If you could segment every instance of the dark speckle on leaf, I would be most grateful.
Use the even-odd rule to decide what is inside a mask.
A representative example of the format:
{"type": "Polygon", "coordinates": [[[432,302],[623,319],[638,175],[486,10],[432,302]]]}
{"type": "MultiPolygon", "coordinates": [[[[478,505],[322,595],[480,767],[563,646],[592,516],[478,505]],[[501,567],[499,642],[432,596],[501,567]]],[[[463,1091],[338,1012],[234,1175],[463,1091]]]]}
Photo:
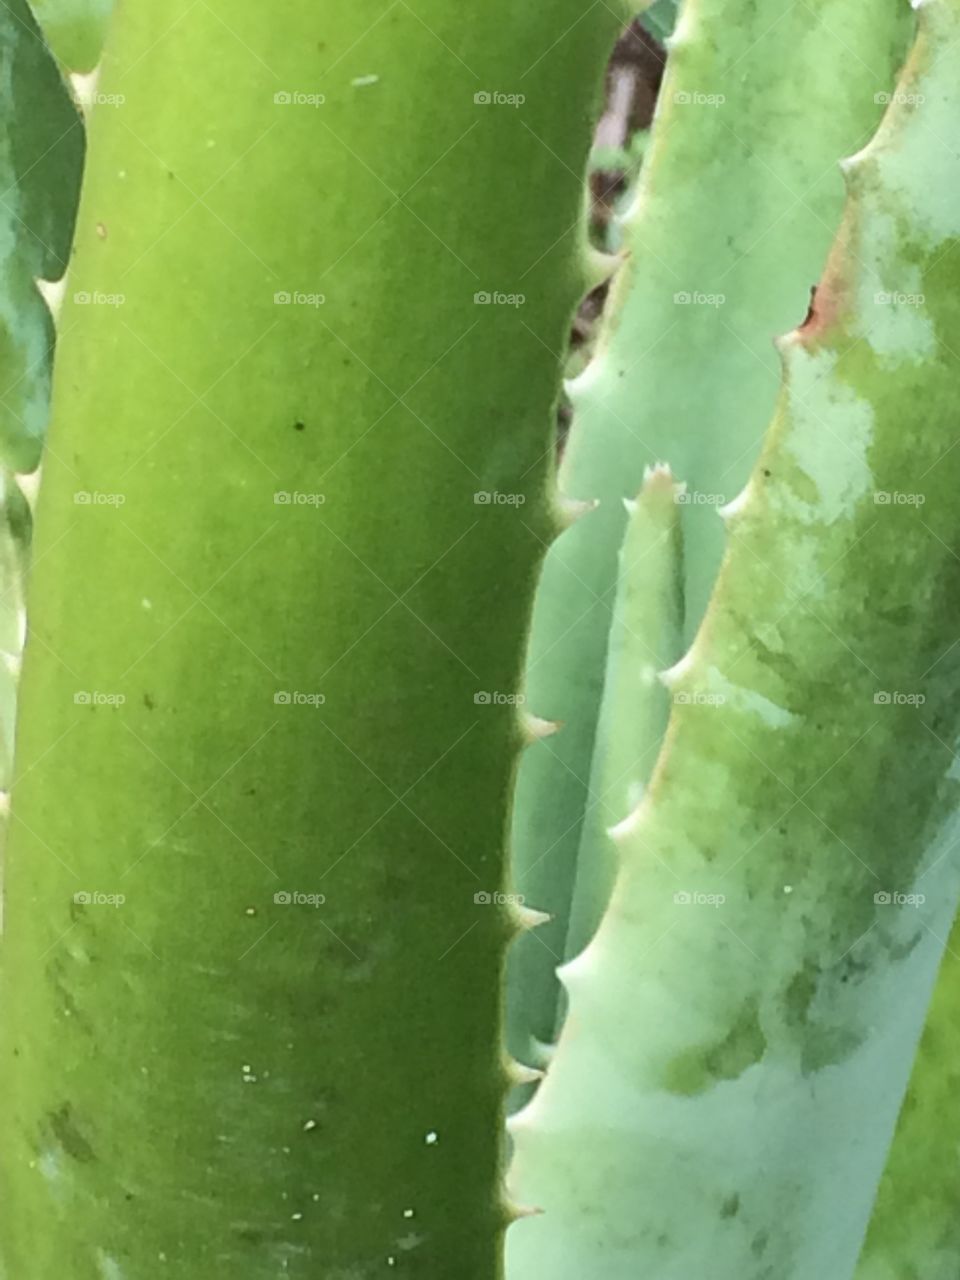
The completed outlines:
{"type": "Polygon", "coordinates": [[[56,1139],[70,1157],[84,1163],[95,1161],[96,1156],[88,1141],[77,1129],[69,1102],[65,1103],[59,1110],[50,1112],[47,1118],[50,1129],[56,1139]]]}
{"type": "Polygon", "coordinates": [[[751,1251],[754,1256],[759,1257],[763,1254],[767,1247],[769,1238],[766,1232],[761,1232],[751,1241],[751,1251]]]}

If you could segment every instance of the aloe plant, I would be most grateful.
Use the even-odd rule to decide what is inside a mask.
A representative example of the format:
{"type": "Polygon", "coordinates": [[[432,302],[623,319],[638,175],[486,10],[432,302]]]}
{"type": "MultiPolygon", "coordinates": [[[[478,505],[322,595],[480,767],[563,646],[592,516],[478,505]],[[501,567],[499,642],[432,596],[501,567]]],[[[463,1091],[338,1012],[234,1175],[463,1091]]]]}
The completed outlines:
{"type": "Polygon", "coordinates": [[[708,615],[690,652],[665,678],[676,703],[663,753],[644,801],[613,834],[623,862],[608,911],[594,941],[563,971],[572,1009],[547,1079],[530,1107],[515,1120],[515,1193],[549,1211],[510,1236],[510,1270],[519,1277],[538,1264],[556,1276],[580,1276],[600,1258],[605,1276],[848,1276],[854,1268],[957,894],[956,718],[958,616],[941,591],[956,578],[955,409],[960,314],[955,263],[957,156],[942,139],[956,135],[957,5],[932,3],[923,10],[924,29],[881,132],[845,169],[851,197],[838,241],[805,323],[781,343],[785,385],[768,440],[746,489],[725,512],[730,548],[708,615]]]}
{"type": "Polygon", "coordinates": [[[956,212],[960,0],[927,0],[905,72],[912,14],[894,0],[869,13],[844,0],[802,7],[685,0],[638,185],[606,260],[588,249],[583,182],[607,56],[622,17],[605,6],[455,8],[446,0],[311,8],[295,0],[119,5],[40,1],[10,46],[34,60],[37,113],[6,99],[10,156],[26,155],[51,119],[70,124],[55,163],[11,169],[58,252],[40,256],[28,235],[10,251],[3,319],[39,355],[35,418],[4,421],[3,651],[17,650],[28,515],[15,473],[35,466],[52,329],[32,282],[59,276],[67,257],[83,135],[63,75],[101,67],[75,90],[87,105],[90,146],[54,361],[54,401],[33,543],[0,949],[0,1278],[14,1280],[417,1275],[431,1280],[630,1279],[945,1280],[955,1272],[951,1173],[916,1172],[934,1151],[956,968],[945,966],[909,1092],[908,1079],[957,897],[958,485],[955,414],[960,336],[956,212]],[[614,276],[596,355],[570,388],[574,419],[558,474],[553,434],[569,319],[585,291],[614,276]],[[536,1092],[512,1122],[513,1162],[504,1188],[506,1098],[536,1092]],[[918,1203],[924,1219],[904,1240],[889,1224],[918,1203]]]}
{"type": "Polygon", "coordinates": [[[589,786],[619,548],[626,522],[621,499],[636,497],[645,467],[667,460],[688,490],[684,518],[684,639],[688,644],[698,627],[720,560],[724,541],[715,508],[739,492],[749,475],[774,404],[779,375],[772,339],[802,318],[840,216],[844,191],[838,161],[862,147],[876,127],[907,47],[910,10],[901,0],[867,8],[853,0],[828,0],[812,9],[783,0],[763,7],[729,0],[687,0],[673,38],[653,138],[647,150],[640,185],[620,232],[627,256],[613,284],[609,320],[598,357],[569,388],[576,418],[558,481],[566,496],[599,505],[549,550],[534,616],[526,693],[537,713],[564,723],[564,733],[535,747],[524,760],[519,780],[513,832],[517,889],[555,920],[512,954],[511,1049],[526,1058],[533,1043],[553,1040],[559,994],[553,970],[580,937],[567,938],[575,869],[596,842],[590,828],[611,825],[626,815],[625,794],[645,781],[654,756],[612,790],[596,793],[589,786]],[[813,127],[808,104],[813,64],[821,84],[830,85],[830,107],[813,127]]]}

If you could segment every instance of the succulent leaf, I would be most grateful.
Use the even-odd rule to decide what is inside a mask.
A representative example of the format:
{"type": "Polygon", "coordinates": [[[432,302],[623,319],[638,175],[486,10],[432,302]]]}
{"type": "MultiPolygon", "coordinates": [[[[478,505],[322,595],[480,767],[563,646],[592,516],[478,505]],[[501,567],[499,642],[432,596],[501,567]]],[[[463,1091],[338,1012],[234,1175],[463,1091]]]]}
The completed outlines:
{"type": "Polygon", "coordinates": [[[960,532],[956,400],[960,371],[960,159],[952,142],[960,131],[960,3],[928,0],[909,66],[874,141],[845,165],[850,192],[845,218],[806,323],[781,342],[785,381],[770,433],[746,489],[726,513],[729,548],[708,613],[690,651],[667,677],[676,703],[653,780],[639,808],[615,833],[623,862],[608,911],[594,941],[563,971],[571,1012],[544,1083],[514,1126],[513,1195],[545,1212],[511,1229],[507,1275],[629,1280],[648,1273],[662,1280],[851,1277],[855,1266],[960,886],[957,746],[960,735],[960,532]]]}
{"type": "Polygon", "coordinates": [[[49,310],[35,283],[39,279],[54,281],[63,276],[69,254],[83,165],[84,131],[80,116],[25,0],[12,0],[0,10],[0,111],[8,125],[0,136],[0,437],[0,463],[17,471],[31,471],[37,464],[49,413],[50,371],[54,334],[49,310]]]}

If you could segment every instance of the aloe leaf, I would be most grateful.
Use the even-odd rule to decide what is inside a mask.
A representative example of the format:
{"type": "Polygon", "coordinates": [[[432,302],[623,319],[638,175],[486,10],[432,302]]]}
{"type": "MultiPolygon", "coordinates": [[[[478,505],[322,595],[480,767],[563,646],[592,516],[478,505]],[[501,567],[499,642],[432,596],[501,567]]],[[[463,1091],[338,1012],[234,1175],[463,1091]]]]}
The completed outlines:
{"type": "Polygon", "coordinates": [[[590,791],[595,798],[585,817],[567,945],[569,957],[577,954],[587,945],[604,913],[616,875],[617,859],[607,830],[623,820],[639,803],[654,767],[670,710],[670,696],[659,676],[680,658],[682,628],[680,514],[687,495],[665,466],[649,469],[638,497],[629,503],[629,519],[620,558],[619,575],[590,791]]]}
{"type": "Polygon", "coordinates": [[[593,801],[589,781],[624,518],[622,499],[637,495],[645,467],[663,459],[687,485],[691,500],[684,512],[684,611],[687,642],[701,619],[723,551],[715,507],[739,492],[750,472],[777,395],[778,369],[772,338],[800,320],[842,214],[843,185],[836,163],[862,145],[875,129],[908,45],[912,21],[906,0],[864,6],[859,0],[822,0],[813,7],[784,0],[687,0],[669,47],[669,62],[636,197],[622,230],[626,259],[613,283],[596,359],[569,388],[575,414],[560,476],[561,490],[572,499],[600,503],[551,547],[538,595],[528,662],[527,697],[539,715],[563,723],[563,732],[531,749],[520,770],[514,831],[517,888],[554,920],[511,955],[510,1044],[521,1057],[553,1034],[559,994],[554,968],[564,954],[583,816],[593,801]]]}
{"type": "Polygon", "coordinates": [[[24,0],[13,0],[0,11],[0,110],[8,124],[0,138],[0,462],[18,471],[30,471],[36,466],[48,417],[53,325],[48,309],[35,284],[37,279],[58,280],[65,270],[73,229],[83,161],[84,135],[80,116],[24,0]]]}
{"type": "Polygon", "coordinates": [[[31,5],[50,45],[61,62],[73,72],[89,72],[95,67],[101,56],[106,33],[115,0],[31,0],[31,5]]]}
{"type": "Polygon", "coordinates": [[[960,1078],[960,1036],[957,1032],[956,991],[960,976],[956,928],[947,946],[888,1161],[878,1193],[861,1257],[856,1272],[856,1280],[954,1280],[960,1268],[960,1228],[956,1217],[960,1185],[956,1099],[960,1078]]]}
{"type": "Polygon", "coordinates": [[[644,13],[642,19],[644,26],[658,39],[662,42],[668,39],[675,27],[677,15],[677,0],[655,0],[644,13]]]}
{"type": "Polygon", "coordinates": [[[582,192],[592,112],[617,19],[605,6],[421,3],[314,5],[237,0],[146,2],[118,9],[99,91],[123,108],[97,107],[57,359],[55,416],[39,504],[6,870],[0,1041],[0,1272],[9,1280],[337,1278],[413,1272],[427,1280],[498,1277],[503,1229],[512,1214],[500,1187],[503,1097],[512,1077],[499,1044],[503,962],[509,940],[536,919],[504,898],[507,810],[525,731],[518,707],[524,642],[542,547],[556,532],[551,451],[561,344],[585,280],[582,192]]]}
{"type": "Polygon", "coordinates": [[[23,595],[31,530],[31,514],[29,505],[14,476],[10,472],[0,474],[0,791],[8,792],[11,781],[17,686],[24,628],[24,604],[23,595]]]}
{"type": "MultiPolygon", "coordinates": [[[[953,1280],[960,1271],[960,1224],[956,1211],[960,1196],[960,1131],[956,1108],[957,1064],[960,1060],[960,1033],[956,1026],[957,986],[960,982],[960,926],[954,921],[904,1102],[856,1275],[856,1280],[953,1280]]],[[[901,87],[902,111],[914,113],[910,131],[879,174],[893,187],[910,173],[908,146],[915,150],[929,169],[939,163],[948,137],[955,136],[960,109],[957,99],[956,41],[960,33],[960,12],[955,4],[923,5],[924,39],[915,55],[912,75],[901,87]]],[[[906,337],[911,316],[915,341],[930,347],[935,336],[927,308],[913,296],[928,290],[929,267],[922,258],[906,261],[898,279],[877,282],[890,290],[891,306],[886,308],[888,341],[893,347],[900,332],[906,337]]],[[[956,182],[956,162],[930,190],[916,194],[915,218],[928,224],[932,234],[948,220],[957,193],[946,189],[947,176],[956,182]]],[[[891,220],[905,218],[900,206],[874,198],[872,218],[864,228],[864,248],[884,250],[893,235],[891,220]]],[[[957,770],[957,745],[949,723],[933,713],[927,717],[928,732],[957,770]]],[[[957,288],[956,251],[958,228],[935,266],[944,277],[952,267],[957,288]]],[[[924,476],[925,467],[910,467],[922,491],[941,467],[924,476]]],[[[926,501],[917,516],[929,521],[926,501]]],[[[936,597],[928,607],[939,612],[936,597]]],[[[947,937],[945,924],[937,938],[947,937]]]]}
{"type": "Polygon", "coordinates": [[[960,130],[960,3],[932,0],[922,8],[922,34],[877,139],[847,164],[848,210],[808,320],[781,343],[785,382],[772,427],[749,484],[728,511],[729,549],[709,611],[688,656],[668,676],[676,703],[660,761],[643,803],[616,832],[622,865],[607,915],[589,948],[563,971],[571,1011],[549,1072],[532,1104],[514,1120],[513,1194],[544,1213],[514,1225],[508,1243],[508,1275],[625,1280],[648,1274],[660,1280],[850,1277],[853,1273],[958,894],[960,636],[960,458],[954,446],[960,366],[960,159],[952,142],[960,130]]]}

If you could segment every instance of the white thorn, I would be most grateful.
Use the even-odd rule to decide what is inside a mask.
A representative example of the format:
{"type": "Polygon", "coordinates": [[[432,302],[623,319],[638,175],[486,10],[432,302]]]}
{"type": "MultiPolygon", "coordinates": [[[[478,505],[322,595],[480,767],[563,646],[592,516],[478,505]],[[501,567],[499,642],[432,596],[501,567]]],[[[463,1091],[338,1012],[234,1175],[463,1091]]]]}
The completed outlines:
{"type": "Polygon", "coordinates": [[[568,528],[582,518],[598,508],[600,504],[598,499],[582,500],[574,499],[561,495],[557,500],[557,507],[563,527],[568,528]]]}
{"type": "Polygon", "coordinates": [[[524,931],[528,931],[538,927],[552,920],[553,915],[520,905],[514,905],[513,910],[518,927],[524,931]]]}
{"type": "Polygon", "coordinates": [[[511,1082],[516,1085],[523,1085],[536,1083],[543,1079],[545,1074],[543,1070],[523,1064],[513,1059],[508,1068],[511,1082]]]}
{"type": "Polygon", "coordinates": [[[659,673],[659,680],[668,690],[672,690],[679,685],[690,672],[694,664],[693,649],[691,648],[676,664],[659,673]]]}
{"type": "Polygon", "coordinates": [[[558,732],[563,726],[563,722],[542,718],[527,712],[521,712],[521,724],[525,738],[531,743],[551,736],[558,732]]]}

